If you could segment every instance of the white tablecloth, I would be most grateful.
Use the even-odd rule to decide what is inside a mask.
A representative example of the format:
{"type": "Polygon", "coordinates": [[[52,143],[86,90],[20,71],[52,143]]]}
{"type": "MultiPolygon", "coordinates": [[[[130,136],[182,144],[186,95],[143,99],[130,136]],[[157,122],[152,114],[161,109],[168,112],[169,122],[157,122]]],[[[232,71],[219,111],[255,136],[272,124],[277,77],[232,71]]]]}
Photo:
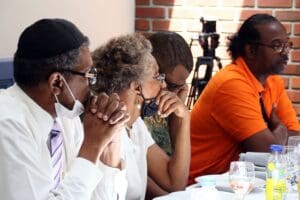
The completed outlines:
{"type": "MultiPolygon", "coordinates": [[[[198,200],[202,200],[201,196],[197,197],[194,195],[196,190],[201,188],[195,188],[187,190],[178,192],[174,192],[167,195],[155,198],[153,200],[192,200],[196,199],[198,200]]],[[[250,193],[246,196],[245,200],[265,200],[265,193],[264,189],[256,188],[255,190],[250,193]]],[[[219,191],[219,196],[222,198],[219,200],[231,200],[235,199],[234,193],[219,191]]],[[[288,194],[286,200],[298,200],[298,194],[294,193],[292,194],[288,194]]]]}
{"type": "MultiPolygon", "coordinates": [[[[257,178],[265,179],[265,167],[267,163],[269,157],[269,153],[248,152],[240,155],[240,161],[252,161],[255,165],[255,174],[257,178]]],[[[161,197],[154,198],[154,200],[213,200],[199,195],[200,187],[201,186],[197,184],[187,187],[185,191],[175,192],[169,194],[161,197]]],[[[220,190],[218,193],[221,200],[231,200],[235,199],[235,195],[232,191],[227,183],[228,186],[224,187],[220,187],[220,184],[223,182],[224,176],[227,178],[228,174],[227,173],[220,175],[216,175],[217,186],[216,188],[220,190]]],[[[255,183],[256,188],[246,196],[245,200],[265,200],[265,193],[264,184],[258,184],[262,181],[259,181],[255,183]]],[[[300,195],[297,193],[288,193],[286,200],[300,200],[300,195]]]]}

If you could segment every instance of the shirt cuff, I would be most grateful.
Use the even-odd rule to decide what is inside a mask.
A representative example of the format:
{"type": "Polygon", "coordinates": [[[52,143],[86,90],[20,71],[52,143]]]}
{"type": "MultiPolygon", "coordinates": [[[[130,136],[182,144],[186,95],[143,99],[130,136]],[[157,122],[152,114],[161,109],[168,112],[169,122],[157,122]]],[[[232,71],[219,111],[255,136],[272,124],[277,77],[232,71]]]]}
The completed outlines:
{"type": "Polygon", "coordinates": [[[121,169],[117,168],[114,168],[109,166],[105,164],[101,161],[99,160],[97,164],[98,164],[99,168],[104,174],[109,176],[110,175],[117,175],[125,173],[126,169],[125,169],[126,167],[125,162],[122,158],[121,161],[121,169]]]}
{"type": "Polygon", "coordinates": [[[113,188],[115,194],[119,194],[121,197],[125,194],[126,194],[127,187],[126,172],[126,164],[124,160],[122,158],[121,161],[121,169],[117,168],[114,168],[104,164],[104,163],[100,161],[99,160],[98,165],[101,171],[105,174],[105,178],[102,178],[106,181],[106,185],[111,185],[109,186],[113,188]]]}
{"type": "Polygon", "coordinates": [[[70,170],[66,175],[65,180],[68,180],[68,177],[79,182],[85,189],[90,191],[91,194],[104,175],[95,164],[91,162],[86,159],[77,157],[74,161],[70,170]]]}

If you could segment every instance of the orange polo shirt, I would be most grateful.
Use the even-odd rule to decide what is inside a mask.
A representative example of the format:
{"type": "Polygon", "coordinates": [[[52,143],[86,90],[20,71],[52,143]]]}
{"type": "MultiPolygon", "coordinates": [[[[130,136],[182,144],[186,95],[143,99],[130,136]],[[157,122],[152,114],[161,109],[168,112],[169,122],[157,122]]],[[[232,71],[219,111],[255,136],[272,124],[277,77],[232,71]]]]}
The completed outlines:
{"type": "Polygon", "coordinates": [[[220,71],[211,79],[194,106],[191,113],[191,150],[192,154],[190,170],[189,183],[194,183],[194,178],[201,175],[222,173],[228,171],[231,160],[237,160],[241,151],[240,143],[254,134],[267,128],[263,118],[259,101],[259,93],[262,93],[263,100],[267,115],[270,116],[273,103],[277,103],[277,115],[285,126],[290,130],[300,131],[300,127],[294,110],[285,90],[282,79],[278,76],[274,75],[268,77],[264,86],[257,80],[251,72],[241,57],[237,59],[235,64],[230,64],[220,71]]]}

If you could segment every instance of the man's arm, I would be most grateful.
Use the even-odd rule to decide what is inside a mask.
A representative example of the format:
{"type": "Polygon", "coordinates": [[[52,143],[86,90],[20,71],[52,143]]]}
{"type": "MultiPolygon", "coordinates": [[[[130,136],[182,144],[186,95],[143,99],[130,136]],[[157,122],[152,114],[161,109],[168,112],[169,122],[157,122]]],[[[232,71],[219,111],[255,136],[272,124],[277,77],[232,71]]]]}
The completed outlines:
{"type": "Polygon", "coordinates": [[[259,100],[259,95],[246,80],[238,79],[231,79],[221,84],[214,96],[211,115],[221,126],[226,132],[231,137],[235,140],[240,142],[243,149],[243,151],[269,151],[270,144],[286,144],[288,133],[286,125],[292,120],[282,122],[284,118],[287,119],[286,114],[284,105],[287,102],[280,98],[277,105],[273,110],[270,118],[272,126],[268,127],[265,121],[264,121],[259,100]]]}
{"type": "MultiPolygon", "coordinates": [[[[129,116],[126,111],[126,108],[124,107],[124,103],[120,103],[119,96],[115,93],[109,96],[104,93],[100,93],[97,98],[90,99],[90,104],[87,106],[83,121],[85,137],[83,143],[79,152],[79,157],[82,157],[94,163],[98,163],[97,162],[104,151],[115,136],[124,126],[125,128],[125,123],[129,120],[129,116]]],[[[118,165],[120,162],[119,156],[110,155],[115,158],[110,160],[110,157],[103,158],[108,165],[118,165]]],[[[116,153],[119,154],[119,152],[116,153]]]]}
{"type": "Polygon", "coordinates": [[[102,178],[104,173],[95,165],[107,145],[111,140],[120,127],[121,128],[128,118],[125,113],[124,109],[122,109],[117,99],[115,100],[108,98],[107,103],[100,108],[97,107],[96,112],[87,112],[85,119],[85,138],[78,157],[74,161],[72,165],[59,186],[54,190],[54,181],[51,173],[52,169],[49,150],[46,143],[39,143],[38,138],[33,137],[31,131],[21,123],[16,120],[4,119],[0,120],[0,158],[2,161],[0,167],[0,178],[1,176],[0,187],[1,197],[12,200],[27,199],[37,200],[44,199],[60,199],[79,200],[90,199],[93,191],[102,178]],[[100,112],[108,117],[103,119],[96,114],[100,112]]]}
{"type": "Polygon", "coordinates": [[[273,107],[270,118],[270,127],[258,132],[252,136],[243,141],[243,145],[244,151],[251,151],[266,152],[270,151],[270,145],[273,144],[277,144],[286,145],[287,143],[288,137],[292,135],[299,135],[300,133],[299,131],[296,131],[288,130],[286,126],[281,122],[276,113],[276,106],[273,106],[273,107]]]}
{"type": "MultiPolygon", "coordinates": [[[[269,148],[271,144],[277,144],[286,145],[289,136],[300,135],[300,127],[294,110],[291,102],[284,88],[283,83],[281,83],[278,88],[279,92],[277,104],[273,104],[271,113],[269,119],[268,127],[263,130],[258,132],[251,137],[243,141],[243,145],[244,151],[264,151],[266,152],[271,150],[269,148]]],[[[282,80],[280,79],[276,81],[282,82],[282,80]]]]}
{"type": "Polygon", "coordinates": [[[85,136],[86,146],[82,146],[81,151],[85,151],[84,148],[96,147],[94,148],[98,150],[88,155],[97,166],[104,175],[93,193],[92,199],[105,199],[107,200],[120,198],[121,199],[125,198],[126,194],[127,183],[125,175],[124,165],[122,163],[120,155],[120,144],[121,130],[125,128],[125,124],[129,119],[126,109],[125,104],[121,102],[118,95],[114,93],[109,96],[103,93],[100,93],[96,101],[93,99],[90,106],[88,109],[84,118],[85,136]]]}
{"type": "Polygon", "coordinates": [[[93,163],[84,159],[76,158],[68,174],[64,178],[60,185],[57,189],[53,189],[54,185],[54,181],[51,174],[51,166],[49,151],[46,144],[41,148],[27,128],[15,121],[9,120],[1,120],[0,124],[1,128],[0,133],[0,157],[1,161],[0,170],[0,178],[1,176],[0,186],[1,198],[10,200],[29,199],[35,200],[46,199],[52,200],[57,199],[64,199],[77,200],[89,199],[93,188],[97,185],[103,175],[96,167],[93,163]],[[49,167],[47,164],[47,157],[49,157],[49,167]],[[44,156],[43,152],[47,153],[44,156]]]}

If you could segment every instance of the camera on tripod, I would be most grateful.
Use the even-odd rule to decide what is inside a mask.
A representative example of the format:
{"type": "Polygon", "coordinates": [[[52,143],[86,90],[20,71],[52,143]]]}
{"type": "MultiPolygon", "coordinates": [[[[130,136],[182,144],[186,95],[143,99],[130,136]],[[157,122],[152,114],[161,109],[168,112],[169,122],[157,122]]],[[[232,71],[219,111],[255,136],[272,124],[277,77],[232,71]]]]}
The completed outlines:
{"type": "Polygon", "coordinates": [[[218,47],[219,43],[219,39],[220,35],[216,33],[216,20],[204,20],[203,16],[200,20],[200,21],[203,25],[202,31],[199,35],[198,40],[204,52],[203,51],[203,56],[207,56],[214,57],[215,55],[215,49],[218,47]]]}
{"type": "Polygon", "coordinates": [[[190,45],[191,48],[193,40],[198,40],[200,45],[203,50],[203,56],[198,57],[197,60],[193,75],[192,84],[189,93],[187,103],[188,108],[191,109],[212,76],[213,68],[214,64],[214,60],[216,61],[219,69],[221,69],[222,65],[219,57],[215,56],[215,49],[218,48],[220,35],[216,31],[216,20],[205,20],[202,16],[200,20],[202,24],[202,31],[199,35],[197,39],[192,38],[190,45]],[[205,72],[203,78],[199,77],[199,71],[201,66],[205,66],[205,72]]]}

